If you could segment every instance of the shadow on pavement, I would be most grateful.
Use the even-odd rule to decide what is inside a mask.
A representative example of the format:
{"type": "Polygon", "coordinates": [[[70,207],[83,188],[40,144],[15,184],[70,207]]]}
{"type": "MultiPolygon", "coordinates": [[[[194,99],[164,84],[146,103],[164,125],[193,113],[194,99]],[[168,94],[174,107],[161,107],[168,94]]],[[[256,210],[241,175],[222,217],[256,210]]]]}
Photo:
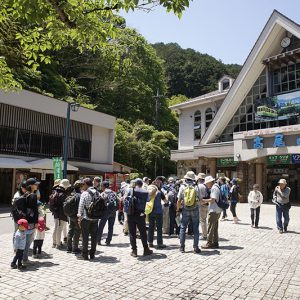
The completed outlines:
{"type": "Polygon", "coordinates": [[[113,243],[111,244],[109,245],[111,246],[106,246],[107,248],[112,247],[125,248],[130,246],[130,243],[113,243]]]}
{"type": "Polygon", "coordinates": [[[167,255],[159,253],[153,253],[152,255],[146,256],[141,256],[137,258],[140,261],[148,261],[158,259],[166,259],[167,257],[167,255]]]}
{"type": "Polygon", "coordinates": [[[300,232],[292,231],[288,230],[286,233],[299,234],[300,234],[300,232]]]}
{"type": "Polygon", "coordinates": [[[239,223],[235,224],[236,225],[252,225],[249,223],[237,222],[239,223]]]}
{"type": "Polygon", "coordinates": [[[201,255],[205,256],[220,255],[220,251],[216,250],[209,251],[205,250],[201,250],[200,256],[201,255]]]}
{"type": "Polygon", "coordinates": [[[102,263],[106,263],[110,264],[115,263],[120,263],[120,262],[116,257],[110,256],[98,256],[91,260],[88,260],[92,263],[97,263],[95,262],[102,263]]]}
{"type": "Polygon", "coordinates": [[[226,250],[240,250],[244,249],[244,247],[236,246],[229,245],[227,246],[219,246],[219,249],[226,250]]]}
{"type": "Polygon", "coordinates": [[[266,226],[258,226],[260,227],[256,228],[257,229],[269,230],[273,230],[274,229],[266,226]]]}
{"type": "Polygon", "coordinates": [[[36,271],[40,269],[41,268],[46,268],[60,265],[58,263],[48,262],[50,261],[46,262],[35,261],[28,264],[26,268],[21,270],[23,272],[36,271]]]}

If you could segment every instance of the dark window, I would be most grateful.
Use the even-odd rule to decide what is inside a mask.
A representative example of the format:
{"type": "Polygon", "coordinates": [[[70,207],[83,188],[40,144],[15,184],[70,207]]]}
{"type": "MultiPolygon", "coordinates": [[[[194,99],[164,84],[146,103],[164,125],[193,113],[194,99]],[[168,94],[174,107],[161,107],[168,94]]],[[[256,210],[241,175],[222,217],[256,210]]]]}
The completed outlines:
{"type": "Polygon", "coordinates": [[[226,90],[229,89],[230,85],[230,81],[227,79],[223,81],[222,82],[222,90],[226,90]]]}
{"type": "Polygon", "coordinates": [[[78,158],[86,160],[89,160],[90,158],[90,142],[86,141],[78,140],[74,140],[74,158],[78,158]]]}
{"type": "Polygon", "coordinates": [[[206,123],[206,129],[209,127],[213,119],[214,114],[211,108],[208,108],[205,113],[206,123]]]}
{"type": "Polygon", "coordinates": [[[194,114],[194,138],[195,140],[200,139],[201,139],[201,111],[196,111],[194,114]]]}
{"type": "Polygon", "coordinates": [[[1,129],[0,127],[0,149],[3,151],[7,151],[9,152],[14,151],[15,147],[16,130],[15,129],[2,127],[1,129]]]}
{"type": "Polygon", "coordinates": [[[41,152],[42,137],[41,134],[33,133],[31,134],[30,147],[30,151],[31,153],[35,153],[40,154],[41,152]]]}
{"type": "Polygon", "coordinates": [[[49,156],[62,156],[62,152],[63,145],[62,141],[63,141],[62,137],[60,137],[49,135],[44,135],[42,139],[42,154],[49,156]]]}
{"type": "Polygon", "coordinates": [[[29,132],[22,130],[18,130],[17,148],[17,151],[20,152],[29,153],[30,151],[29,144],[30,146],[30,132],[29,132]]]}

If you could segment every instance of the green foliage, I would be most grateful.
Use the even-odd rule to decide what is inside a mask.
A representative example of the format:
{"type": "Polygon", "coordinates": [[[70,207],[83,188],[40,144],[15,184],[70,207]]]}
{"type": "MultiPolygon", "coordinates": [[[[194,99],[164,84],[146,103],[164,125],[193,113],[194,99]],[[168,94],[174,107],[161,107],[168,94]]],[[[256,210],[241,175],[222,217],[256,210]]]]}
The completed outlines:
{"type": "MultiPolygon", "coordinates": [[[[116,40],[125,23],[124,19],[117,14],[122,10],[129,11],[133,11],[137,9],[146,9],[150,10],[157,3],[162,6],[168,11],[172,11],[180,17],[185,8],[189,5],[189,0],[144,0],[44,0],[1,0],[0,13],[0,28],[5,29],[0,31],[0,41],[2,41],[2,36],[8,35],[4,32],[9,26],[11,35],[15,43],[14,48],[18,48],[25,63],[35,71],[41,63],[47,64],[51,63],[52,55],[53,50],[57,51],[67,47],[76,47],[81,53],[88,50],[93,51],[99,50],[110,44],[112,40],[116,40]]],[[[2,85],[7,82],[7,89],[10,85],[15,86],[16,84],[11,76],[11,65],[2,63],[0,70],[0,78],[4,74],[5,78],[1,81],[2,85]]]]}
{"type": "Polygon", "coordinates": [[[167,82],[169,88],[168,93],[169,96],[181,94],[191,98],[204,94],[217,89],[217,82],[223,75],[227,74],[236,77],[241,67],[237,65],[226,65],[207,54],[202,54],[192,49],[182,49],[178,44],[174,43],[167,44],[159,43],[152,46],[156,49],[158,55],[165,61],[165,65],[167,82]]]}
{"type": "Polygon", "coordinates": [[[143,121],[138,121],[132,125],[127,121],[119,119],[116,125],[115,152],[115,160],[121,163],[125,163],[146,175],[153,177],[162,171],[167,174],[175,173],[175,164],[170,161],[170,150],[175,141],[175,135],[168,131],[162,131],[156,130],[153,126],[145,124],[143,121]],[[157,162],[155,171],[155,161],[157,162]],[[163,166],[165,170],[162,170],[163,166]]]}

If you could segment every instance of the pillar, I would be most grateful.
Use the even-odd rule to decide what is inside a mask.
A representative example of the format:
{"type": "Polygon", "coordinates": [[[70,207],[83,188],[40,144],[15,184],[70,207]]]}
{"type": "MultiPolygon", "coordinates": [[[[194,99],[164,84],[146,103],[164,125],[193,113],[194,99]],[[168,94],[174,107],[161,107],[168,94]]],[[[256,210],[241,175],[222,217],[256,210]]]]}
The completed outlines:
{"type": "Polygon", "coordinates": [[[210,175],[214,177],[216,177],[217,169],[217,159],[215,158],[213,158],[209,160],[209,164],[207,165],[209,165],[210,175]]]}
{"type": "Polygon", "coordinates": [[[256,181],[255,183],[259,185],[260,189],[262,189],[263,185],[263,165],[261,163],[257,163],[256,166],[256,181]]]}

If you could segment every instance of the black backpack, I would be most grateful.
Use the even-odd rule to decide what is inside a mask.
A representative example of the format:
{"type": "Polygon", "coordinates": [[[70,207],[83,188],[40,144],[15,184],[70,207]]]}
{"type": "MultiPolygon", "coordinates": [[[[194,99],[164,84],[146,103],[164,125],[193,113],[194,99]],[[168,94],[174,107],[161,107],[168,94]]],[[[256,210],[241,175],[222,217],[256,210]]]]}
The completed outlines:
{"type": "Polygon", "coordinates": [[[92,197],[91,204],[86,208],[87,216],[90,219],[101,219],[103,215],[107,208],[106,206],[105,199],[102,198],[100,194],[97,190],[94,193],[89,189],[87,190],[90,196],[92,197]]]}
{"type": "Polygon", "coordinates": [[[11,208],[11,215],[16,223],[21,219],[26,219],[27,213],[26,205],[27,203],[27,198],[28,194],[26,193],[14,200],[14,201],[11,208]]]}
{"type": "Polygon", "coordinates": [[[104,196],[103,198],[105,197],[107,202],[107,206],[108,210],[112,212],[116,212],[118,209],[118,198],[116,194],[112,191],[105,191],[103,192],[104,196]]]}
{"type": "Polygon", "coordinates": [[[74,193],[72,194],[66,198],[66,200],[63,205],[63,210],[65,215],[69,217],[76,217],[78,212],[78,208],[79,204],[78,197],[77,193],[74,193]]]}

